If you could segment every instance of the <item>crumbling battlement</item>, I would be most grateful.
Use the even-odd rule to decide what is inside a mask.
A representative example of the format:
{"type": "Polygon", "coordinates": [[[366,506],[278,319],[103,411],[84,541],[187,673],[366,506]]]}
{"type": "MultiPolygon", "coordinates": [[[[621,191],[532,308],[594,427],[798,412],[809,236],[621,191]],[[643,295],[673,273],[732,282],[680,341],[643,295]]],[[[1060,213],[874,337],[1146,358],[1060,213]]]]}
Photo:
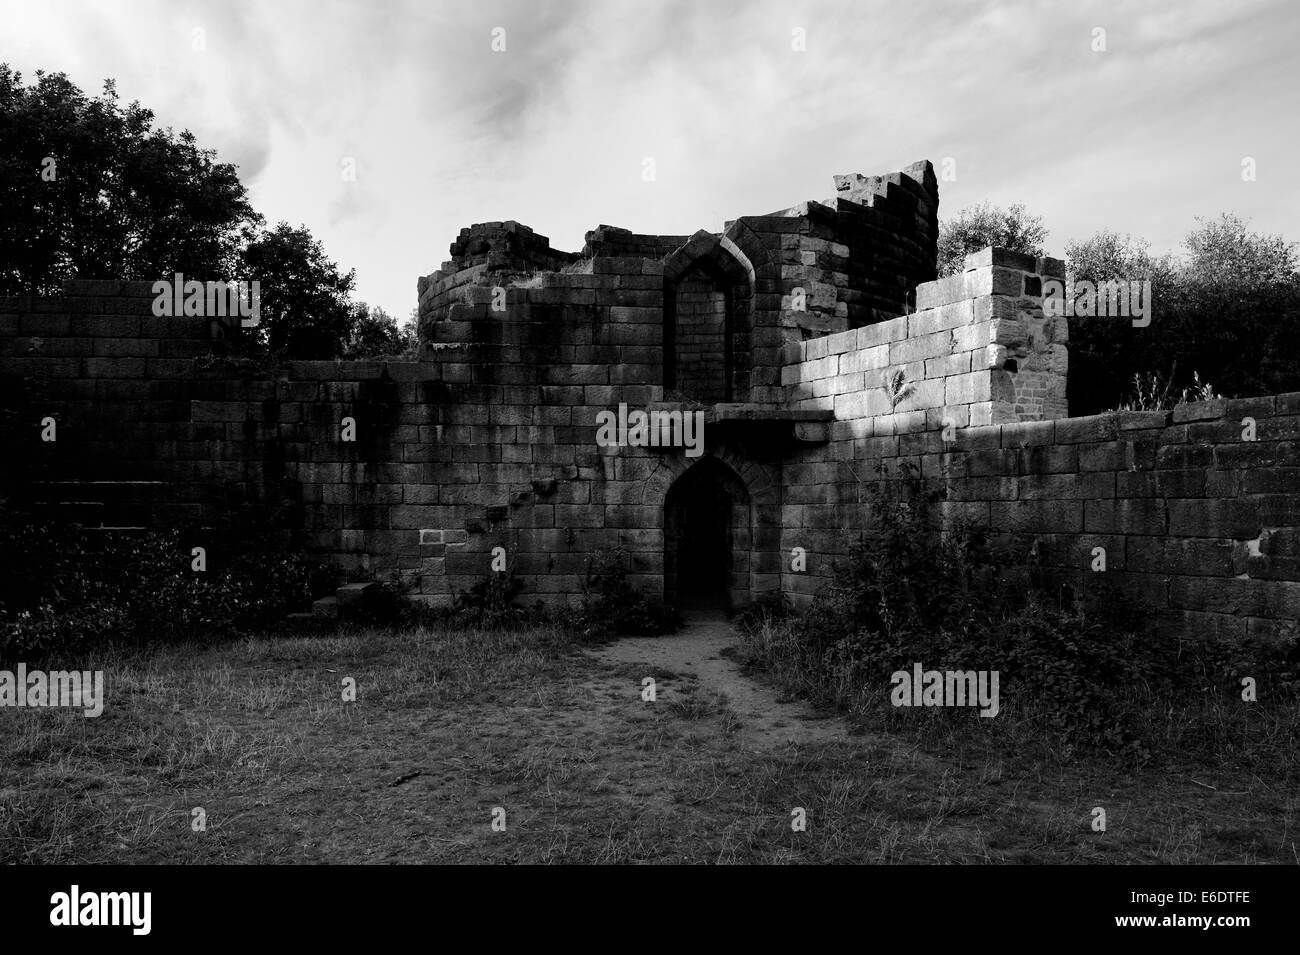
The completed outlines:
{"type": "MultiPolygon", "coordinates": [[[[655,265],[698,236],[737,243],[738,234],[748,238],[744,254],[767,266],[745,293],[754,298],[741,330],[752,335],[763,329],[777,330],[782,343],[865,326],[912,310],[916,286],[935,277],[938,195],[937,182],[930,162],[921,162],[885,176],[836,176],[837,195],[822,202],[811,201],[767,215],[745,216],[726,224],[723,232],[680,236],[640,235],[605,224],[588,233],[582,253],[560,253],[550,249],[549,240],[514,222],[472,225],[451,245],[451,259],[434,273],[419,280],[421,335],[432,341],[443,340],[435,324],[460,319],[454,306],[471,301],[473,288],[503,288],[518,284],[522,273],[559,271],[587,259],[620,260],[599,271],[603,279],[574,288],[609,293],[625,288],[652,293],[641,298],[661,313],[668,303],[662,286],[647,285],[640,276],[658,273],[655,265]]],[[[587,305],[589,296],[576,293],[572,305],[587,305]]],[[[752,261],[740,264],[743,270],[758,272],[752,261]]],[[[699,281],[712,278],[704,268],[699,281]]],[[[498,301],[497,315],[508,310],[498,301]]]]}

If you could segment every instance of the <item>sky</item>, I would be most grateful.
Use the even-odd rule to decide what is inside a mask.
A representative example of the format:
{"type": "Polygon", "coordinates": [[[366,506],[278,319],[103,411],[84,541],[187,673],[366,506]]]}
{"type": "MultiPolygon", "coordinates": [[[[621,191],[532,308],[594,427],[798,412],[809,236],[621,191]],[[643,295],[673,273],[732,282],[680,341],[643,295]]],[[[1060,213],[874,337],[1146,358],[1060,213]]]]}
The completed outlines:
{"type": "Polygon", "coordinates": [[[475,222],[517,219],[568,252],[581,250],[585,232],[603,223],[648,233],[685,234],[833,195],[835,173],[881,174],[929,158],[940,173],[940,217],[985,200],[1004,206],[1018,201],[1045,220],[1048,254],[1062,256],[1067,241],[1107,229],[1145,237],[1156,252],[1175,251],[1197,217],[1232,211],[1250,218],[1252,228],[1300,241],[1300,199],[1292,172],[1300,145],[1300,3],[1287,0],[1155,2],[771,2],[639,0],[256,0],[0,0],[0,59],[25,74],[62,71],[89,93],[113,77],[123,101],[137,100],[155,112],[157,125],[189,130],[238,172],[267,223],[305,224],[342,268],[357,270],[357,297],[404,319],[416,303],[416,279],[439,268],[459,230],[475,222]]]}

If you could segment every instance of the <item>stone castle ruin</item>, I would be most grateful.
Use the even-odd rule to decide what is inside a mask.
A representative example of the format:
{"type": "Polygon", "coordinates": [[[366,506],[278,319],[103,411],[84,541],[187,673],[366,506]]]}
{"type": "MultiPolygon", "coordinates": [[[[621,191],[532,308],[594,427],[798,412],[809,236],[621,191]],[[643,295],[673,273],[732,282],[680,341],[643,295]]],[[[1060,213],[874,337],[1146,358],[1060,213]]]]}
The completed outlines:
{"type": "Polygon", "coordinates": [[[1300,394],[1181,405],[1172,412],[1128,412],[1067,418],[1068,318],[1043,312],[1043,282],[1064,277],[1064,263],[991,248],[967,257],[962,273],[935,280],[938,186],[928,161],[885,176],[836,176],[834,197],[728,222],[720,233],[645,235],[603,225],[588,233],[582,252],[557,252],[544,237],[513,221],[464,228],[439,271],[419,280],[420,361],[290,361],[275,369],[214,358],[206,319],[153,317],[149,282],[68,281],[61,297],[0,299],[0,380],[9,410],[2,423],[17,457],[3,474],[8,501],[97,527],[186,526],[199,538],[242,508],[272,508],[347,580],[394,579],[428,602],[447,603],[505,562],[529,601],[577,602],[593,555],[621,546],[640,590],[681,605],[742,605],[779,594],[806,605],[855,536],[872,528],[867,490],[917,473],[942,495],[934,511],[939,522],[972,521],[1024,550],[1050,579],[1081,591],[1105,583],[1149,608],[1153,618],[1182,632],[1272,638],[1300,621],[1300,394]],[[699,448],[639,440],[597,441],[601,414],[701,423],[699,448]],[[57,421],[58,441],[41,441],[42,420],[57,421]]]}

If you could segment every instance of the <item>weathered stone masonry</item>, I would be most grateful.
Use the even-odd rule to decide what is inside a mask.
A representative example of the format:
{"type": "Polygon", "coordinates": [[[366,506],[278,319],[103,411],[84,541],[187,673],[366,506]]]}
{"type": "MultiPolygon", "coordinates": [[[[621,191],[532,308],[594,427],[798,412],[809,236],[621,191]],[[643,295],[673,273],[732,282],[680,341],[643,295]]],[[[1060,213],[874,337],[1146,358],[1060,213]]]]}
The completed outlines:
{"type": "Polygon", "coordinates": [[[885,177],[836,176],[837,196],[687,236],[648,236],[600,225],[577,254],[561,252],[517,222],[481,224],[462,231],[441,269],[418,282],[424,359],[411,362],[290,362],[273,370],[215,358],[205,321],[152,317],[150,283],[69,281],[61,297],[0,299],[0,383],[7,456],[3,490],[9,500],[94,526],[186,526],[198,538],[244,507],[275,507],[345,579],[399,578],[427,601],[445,602],[488,574],[493,547],[503,547],[530,600],[578,600],[587,560],[600,549],[623,545],[641,589],[685,602],[723,595],[734,606],[778,591],[806,603],[854,534],[871,529],[866,487],[901,478],[908,463],[945,494],[937,514],[986,524],[1006,542],[1034,551],[1045,574],[1079,589],[1112,586],[1149,605],[1158,620],[1184,632],[1273,637],[1300,618],[1300,394],[1183,406],[1170,413],[1066,418],[1068,320],[1042,314],[1042,279],[1064,275],[1062,263],[990,249],[969,257],[962,274],[934,281],[938,190],[928,162],[885,177]],[[596,414],[619,407],[700,411],[706,420],[704,455],[690,459],[679,449],[596,446],[596,414]],[[39,440],[44,417],[57,421],[58,441],[39,440]],[[357,421],[357,442],[339,440],[344,417],[357,421]],[[807,552],[807,571],[791,570],[793,548],[807,552]]]}

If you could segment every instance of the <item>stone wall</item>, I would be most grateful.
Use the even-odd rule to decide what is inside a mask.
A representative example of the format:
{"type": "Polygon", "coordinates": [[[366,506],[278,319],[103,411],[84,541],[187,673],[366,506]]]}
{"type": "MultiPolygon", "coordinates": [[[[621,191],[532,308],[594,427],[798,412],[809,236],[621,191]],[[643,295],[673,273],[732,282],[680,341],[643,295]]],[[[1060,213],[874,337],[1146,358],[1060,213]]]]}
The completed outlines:
{"type": "Polygon", "coordinates": [[[963,273],[917,287],[917,312],[856,329],[786,346],[781,379],[789,407],[834,411],[837,434],[858,437],[952,426],[961,427],[1066,416],[1067,318],[1043,316],[1042,278],[1064,276],[1064,263],[1053,258],[1035,259],[1001,250],[988,249],[968,257],[963,273]]]}
{"type": "Polygon", "coordinates": [[[200,541],[247,513],[294,530],[346,580],[397,579],[425,601],[446,603],[486,577],[498,553],[524,585],[524,599],[556,604],[580,600],[590,558],[616,545],[626,550],[633,582],[647,593],[677,599],[702,580],[722,579],[732,607],[781,591],[806,604],[855,536],[872,530],[868,489],[917,473],[943,494],[936,517],[982,523],[1062,587],[1115,587],[1150,607],[1155,618],[1188,631],[1267,636],[1300,618],[1300,395],[1080,419],[1066,418],[1067,320],[1042,314],[1042,280],[1063,274],[1062,263],[989,249],[969,257],[961,274],[934,280],[936,187],[928,163],[885,177],[837,177],[837,197],[770,216],[742,216],[717,233],[654,237],[600,225],[580,253],[564,253],[518,222],[480,224],[462,231],[442,269],[420,280],[420,361],[254,363],[230,359],[205,320],[152,317],[150,282],[67,282],[62,297],[0,299],[0,437],[9,449],[0,478],[6,501],[91,527],[180,527],[200,541]],[[704,443],[697,449],[597,441],[602,413],[700,414],[704,443]],[[57,441],[41,440],[47,419],[57,424],[57,441]],[[806,570],[791,566],[795,547],[806,553],[806,570]]]}
{"type": "Polygon", "coordinates": [[[1120,412],[1091,417],[958,428],[947,439],[940,428],[833,441],[828,447],[800,454],[784,470],[783,548],[804,547],[808,554],[808,574],[784,574],[784,589],[805,602],[830,572],[832,559],[846,547],[846,537],[869,525],[864,492],[873,483],[903,480],[908,464],[945,498],[937,507],[942,522],[965,521],[992,529],[995,543],[1013,547],[1056,583],[1079,591],[1108,588],[1148,608],[1158,621],[1182,633],[1272,637],[1300,618],[1300,393],[1270,397],[1179,405],[1173,412],[1120,412]]]}
{"type": "MultiPolygon", "coordinates": [[[[204,320],[152,318],[150,283],[67,282],[61,298],[0,298],[0,377],[8,400],[3,439],[15,451],[0,476],[8,503],[94,528],[181,527],[197,542],[207,542],[241,513],[276,513],[345,579],[397,579],[431,602],[447,602],[488,575],[494,547],[505,547],[511,571],[525,581],[530,598],[569,601],[581,598],[586,562],[600,550],[620,544],[631,554],[635,581],[652,594],[663,590],[663,503],[668,484],[687,464],[679,450],[665,461],[657,449],[596,447],[596,414],[623,404],[646,409],[661,399],[658,316],[643,305],[644,289],[620,288],[613,277],[585,321],[559,320],[555,291],[594,284],[591,275],[562,274],[537,287],[510,288],[506,315],[466,321],[442,323],[439,330],[462,340],[439,342],[424,362],[293,361],[271,369],[214,355],[209,328],[204,320]],[[41,441],[42,420],[54,419],[57,440],[41,441]],[[355,423],[355,441],[342,440],[348,418],[355,423]]],[[[732,571],[738,601],[756,586],[777,587],[775,469],[732,457],[753,504],[752,523],[732,571]]],[[[710,410],[709,457],[728,458],[724,437],[732,426],[710,410]]]]}
{"type": "MultiPolygon", "coordinates": [[[[449,448],[439,453],[423,407],[441,396],[441,364],[417,362],[290,362],[275,368],[224,358],[206,319],[153,317],[151,282],[65,282],[65,295],[51,298],[0,298],[0,378],[5,392],[4,442],[12,450],[1,475],[6,502],[94,529],[183,528],[197,541],[209,540],[239,518],[276,516],[282,526],[303,530],[312,549],[346,577],[418,571],[429,554],[418,547],[418,535],[393,531],[393,513],[427,500],[428,463],[455,463],[449,448]],[[341,441],[344,418],[356,421],[357,441],[341,441]],[[54,441],[41,440],[46,418],[55,422],[54,441]]],[[[446,544],[465,544],[464,530],[445,535],[446,544]]],[[[438,481],[455,481],[454,471],[438,481]]]]}
{"type": "MultiPolygon", "coordinates": [[[[806,291],[806,311],[790,310],[786,321],[793,341],[872,324],[911,310],[917,285],[934,279],[938,228],[938,187],[932,164],[922,161],[885,176],[835,175],[836,196],[820,202],[806,202],[777,214],[809,223],[792,237],[782,241],[782,278],[787,285],[806,291]]],[[[747,217],[745,221],[758,231],[768,228],[784,231],[774,217],[747,217]]]]}

